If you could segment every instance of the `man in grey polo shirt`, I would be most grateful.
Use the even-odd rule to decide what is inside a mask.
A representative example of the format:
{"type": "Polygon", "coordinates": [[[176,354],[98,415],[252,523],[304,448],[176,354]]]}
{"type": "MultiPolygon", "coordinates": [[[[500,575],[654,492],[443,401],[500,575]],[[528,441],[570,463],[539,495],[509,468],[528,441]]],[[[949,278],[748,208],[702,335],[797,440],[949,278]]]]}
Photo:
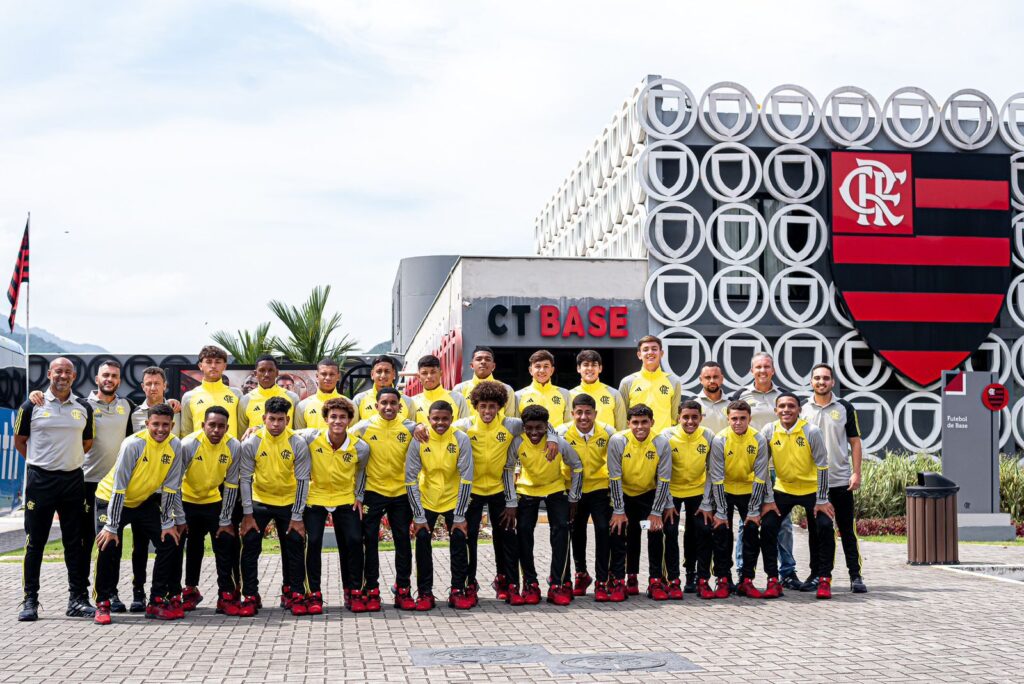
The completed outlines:
{"type": "Polygon", "coordinates": [[[151,366],[144,369],[142,386],[146,399],[135,408],[131,415],[132,432],[138,432],[146,428],[146,424],[149,409],[159,404],[167,403],[175,412],[170,435],[181,438],[180,403],[173,399],[167,399],[165,395],[167,387],[165,370],[156,366],[151,366]]]}
{"type": "MultiPolygon", "coordinates": [[[[801,418],[818,427],[824,435],[826,448],[829,458],[829,500],[835,510],[835,523],[840,533],[845,558],[851,581],[851,591],[855,593],[867,593],[867,588],[861,576],[861,560],[854,522],[854,493],[861,485],[862,444],[856,410],[849,402],[836,396],[833,391],[835,382],[833,368],[826,364],[818,364],[812,370],[811,384],[814,393],[811,399],[803,404],[801,418]]],[[[817,577],[816,572],[812,571],[812,577],[817,577]]]]}
{"type": "Polygon", "coordinates": [[[702,406],[702,415],[701,426],[710,429],[716,435],[730,425],[728,421],[727,410],[730,400],[724,395],[723,388],[724,379],[721,367],[716,361],[708,361],[702,366],[699,378],[702,389],[694,398],[702,406]]]}
{"type": "MultiPolygon", "coordinates": [[[[729,397],[730,401],[742,400],[747,402],[751,408],[750,429],[760,432],[763,428],[776,420],[775,406],[779,395],[787,390],[774,384],[773,380],[775,371],[772,355],[762,351],[754,354],[751,360],[751,373],[753,377],[753,383],[738,390],[729,397]]],[[[781,582],[786,589],[799,589],[803,584],[796,574],[796,563],[791,551],[793,534],[791,518],[786,518],[781,524],[778,532],[779,552],[779,569],[781,582]]],[[[735,559],[738,572],[742,568],[742,543],[743,527],[737,536],[735,559]]]]}
{"type": "Polygon", "coordinates": [[[76,375],[73,364],[61,356],[51,361],[47,376],[51,380],[40,407],[27,401],[19,408],[15,429],[15,448],[26,460],[25,518],[26,544],[23,565],[24,597],[18,621],[35,621],[38,616],[38,596],[42,556],[56,512],[59,516],[69,587],[69,600],[66,614],[70,617],[93,617],[94,611],[87,598],[87,579],[80,559],[84,552],[83,537],[93,538],[92,524],[82,530],[84,493],[83,470],[84,454],[93,442],[91,408],[71,391],[76,375]]]}

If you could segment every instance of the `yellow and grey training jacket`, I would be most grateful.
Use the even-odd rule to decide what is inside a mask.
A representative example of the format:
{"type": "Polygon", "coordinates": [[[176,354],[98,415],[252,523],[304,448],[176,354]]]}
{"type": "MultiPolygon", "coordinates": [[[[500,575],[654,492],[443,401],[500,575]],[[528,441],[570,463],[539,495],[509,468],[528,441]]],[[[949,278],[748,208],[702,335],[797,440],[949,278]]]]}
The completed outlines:
{"type": "Polygon", "coordinates": [[[405,483],[415,523],[426,523],[425,509],[441,513],[453,510],[454,523],[463,523],[469,505],[474,473],[473,451],[469,437],[465,433],[450,427],[441,435],[428,426],[428,442],[424,443],[414,440],[406,450],[405,483]]]}
{"type": "Polygon", "coordinates": [[[108,501],[107,518],[103,529],[117,535],[123,507],[136,508],[158,492],[161,497],[161,527],[166,530],[174,526],[173,501],[180,488],[183,470],[180,455],[181,444],[177,437],[169,436],[162,442],[157,442],[149,433],[147,429],[124,439],[114,466],[97,486],[96,498],[108,501]]]}
{"type": "Polygon", "coordinates": [[[221,509],[219,522],[222,527],[231,524],[232,513],[237,499],[242,443],[227,433],[218,444],[213,444],[201,429],[181,440],[181,458],[184,475],[181,487],[174,499],[174,516],[177,524],[186,524],[182,501],[194,504],[208,504],[221,502],[221,509]],[[223,484],[223,496],[220,490],[223,484]]]}
{"type": "Polygon", "coordinates": [[[473,452],[473,461],[474,467],[471,493],[480,496],[493,496],[503,491],[503,476],[508,456],[508,448],[512,441],[522,433],[523,427],[522,421],[517,418],[503,417],[499,414],[490,423],[486,423],[478,416],[460,419],[451,426],[463,432],[469,437],[473,452]]]}
{"type": "Polygon", "coordinates": [[[816,493],[816,504],[821,505],[828,503],[829,480],[829,459],[824,437],[820,429],[800,418],[787,430],[778,420],[764,427],[761,433],[767,443],[770,456],[776,475],[774,484],[769,483],[769,501],[773,501],[773,489],[797,497],[816,493]]]}
{"type": "Polygon", "coordinates": [[[252,515],[254,500],[269,506],[291,506],[291,521],[302,521],[307,499],[311,469],[310,454],[305,440],[288,428],[275,438],[264,427],[243,442],[240,461],[239,484],[243,514],[252,515]]]}
{"type": "Polygon", "coordinates": [[[609,482],[613,513],[622,515],[625,511],[624,495],[639,496],[653,490],[655,491],[650,515],[660,515],[663,510],[675,508],[669,490],[672,474],[672,457],[668,440],[652,431],[644,441],[638,440],[629,429],[612,435],[607,449],[609,482]]]}
{"type": "Polygon", "coordinates": [[[727,520],[726,492],[739,496],[749,494],[748,515],[759,516],[762,503],[772,502],[769,471],[770,454],[764,436],[750,428],[744,434],[738,435],[730,427],[719,433],[712,442],[710,459],[708,465],[708,476],[711,481],[712,500],[706,496],[701,505],[701,510],[714,512],[716,518],[727,520]]]}
{"type": "Polygon", "coordinates": [[[577,453],[565,441],[549,432],[539,443],[534,444],[522,435],[515,437],[508,449],[506,465],[503,475],[503,485],[507,507],[517,507],[518,495],[541,497],[566,491],[566,485],[562,472],[564,463],[569,467],[571,474],[568,490],[568,499],[570,503],[578,502],[581,497],[583,481],[583,465],[577,453]],[[548,440],[557,440],[559,455],[550,461],[547,455],[548,440]],[[517,482],[515,476],[517,463],[520,467],[520,474],[517,482]]]}

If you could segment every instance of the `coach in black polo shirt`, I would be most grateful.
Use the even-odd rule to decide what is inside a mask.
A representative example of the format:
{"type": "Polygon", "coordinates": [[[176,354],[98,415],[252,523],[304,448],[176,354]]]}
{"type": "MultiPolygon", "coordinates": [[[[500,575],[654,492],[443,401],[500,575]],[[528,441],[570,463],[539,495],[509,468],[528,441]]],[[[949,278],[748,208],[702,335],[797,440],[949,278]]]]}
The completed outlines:
{"type": "Polygon", "coordinates": [[[84,495],[83,465],[85,452],[91,447],[93,439],[91,409],[86,402],[71,393],[76,374],[73,363],[61,356],[50,363],[48,374],[50,384],[41,407],[26,401],[18,411],[15,429],[15,448],[26,460],[25,527],[27,538],[24,558],[23,577],[24,598],[18,621],[35,621],[38,616],[39,577],[43,553],[55,513],[59,515],[70,593],[66,614],[70,617],[93,617],[94,611],[87,598],[87,582],[81,557],[84,552],[83,533],[92,537],[92,529],[82,530],[84,495]]]}

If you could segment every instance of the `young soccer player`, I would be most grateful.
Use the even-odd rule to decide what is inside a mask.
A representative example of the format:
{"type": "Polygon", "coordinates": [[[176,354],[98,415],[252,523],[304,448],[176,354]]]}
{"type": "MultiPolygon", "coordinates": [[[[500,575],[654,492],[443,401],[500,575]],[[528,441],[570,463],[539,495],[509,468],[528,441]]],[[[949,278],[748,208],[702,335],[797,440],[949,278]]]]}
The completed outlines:
{"type": "Polygon", "coordinates": [[[520,414],[528,406],[537,405],[546,409],[550,417],[552,425],[556,427],[571,420],[570,401],[569,391],[555,385],[550,381],[555,372],[554,357],[548,350],[540,350],[533,353],[529,358],[529,372],[533,380],[530,385],[516,392],[516,403],[520,414]]]}
{"type": "Polygon", "coordinates": [[[664,352],[660,338],[649,335],[643,337],[638,341],[637,356],[642,365],[640,370],[626,376],[620,383],[619,390],[627,408],[642,404],[650,408],[654,416],[654,424],[653,428],[656,432],[672,426],[678,414],[678,407],[683,395],[683,389],[677,377],[668,373],[661,368],[664,352]]]}
{"type": "MultiPolygon", "coordinates": [[[[382,355],[372,359],[370,376],[373,383],[372,387],[356,394],[352,399],[357,408],[359,421],[369,420],[378,414],[377,405],[379,391],[385,388],[394,388],[399,369],[398,363],[392,356],[382,355]]],[[[415,418],[415,406],[412,399],[399,393],[400,403],[397,416],[398,420],[402,421],[415,418]]]]}
{"type": "Polygon", "coordinates": [[[569,527],[581,494],[583,469],[579,456],[563,441],[555,436],[559,447],[559,456],[551,459],[548,449],[548,411],[542,405],[527,405],[521,412],[524,435],[515,437],[510,445],[503,480],[507,508],[516,508],[517,562],[509,562],[510,581],[508,602],[513,605],[537,605],[540,601],[540,591],[534,557],[534,535],[540,503],[544,502],[547,512],[552,553],[547,601],[556,605],[569,605],[573,599],[568,567],[569,527]],[[571,469],[571,481],[568,494],[562,472],[563,462],[571,469]],[[521,595],[518,588],[520,564],[522,568],[523,586],[521,595]],[[516,465],[522,466],[518,481],[514,476],[516,465]]]}
{"type": "Polygon", "coordinates": [[[594,398],[597,410],[596,421],[602,424],[611,425],[617,432],[626,428],[626,405],[619,391],[601,382],[600,377],[603,367],[601,355],[596,350],[588,349],[578,353],[576,360],[581,382],[574,388],[570,390],[570,397],[574,398],[580,394],[586,394],[594,398]]]}
{"type": "Polygon", "coordinates": [[[323,415],[322,408],[326,401],[342,396],[337,390],[337,386],[340,379],[340,370],[337,362],[330,358],[325,358],[318,361],[316,374],[317,392],[300,401],[295,416],[295,429],[314,428],[327,428],[326,420],[323,415]]]}
{"type": "Polygon", "coordinates": [[[294,411],[299,402],[298,396],[294,393],[279,386],[277,382],[280,373],[277,359],[271,355],[265,355],[256,360],[255,375],[258,383],[257,387],[241,398],[238,411],[239,421],[239,432],[243,436],[250,426],[259,426],[264,425],[263,418],[266,402],[271,398],[281,398],[289,402],[288,423],[289,430],[294,424],[294,411]]]}
{"type": "Polygon", "coordinates": [[[515,393],[511,386],[505,383],[501,383],[494,378],[494,373],[496,366],[493,349],[486,346],[479,345],[474,349],[470,364],[473,374],[470,379],[457,384],[453,389],[456,393],[461,393],[469,404],[470,412],[476,417],[476,410],[470,401],[470,395],[479,383],[486,381],[493,382],[498,382],[505,388],[507,397],[503,410],[505,417],[514,417],[518,415],[515,399],[515,393]]]}
{"type": "Polygon", "coordinates": [[[672,458],[667,440],[653,432],[653,411],[645,405],[637,404],[630,408],[628,414],[629,428],[613,436],[608,445],[608,471],[613,512],[611,520],[611,573],[614,583],[609,599],[615,603],[639,592],[638,579],[642,521],[646,520],[649,527],[647,532],[649,565],[648,597],[658,601],[668,599],[663,582],[663,515],[674,506],[668,490],[672,475],[672,458]]]}
{"type": "Polygon", "coordinates": [[[444,401],[452,405],[454,421],[469,415],[469,409],[464,398],[461,393],[445,389],[441,383],[441,363],[438,357],[431,355],[427,355],[420,358],[417,365],[418,377],[424,390],[413,398],[417,410],[416,419],[417,423],[425,425],[429,422],[429,409],[436,401],[444,401]]]}

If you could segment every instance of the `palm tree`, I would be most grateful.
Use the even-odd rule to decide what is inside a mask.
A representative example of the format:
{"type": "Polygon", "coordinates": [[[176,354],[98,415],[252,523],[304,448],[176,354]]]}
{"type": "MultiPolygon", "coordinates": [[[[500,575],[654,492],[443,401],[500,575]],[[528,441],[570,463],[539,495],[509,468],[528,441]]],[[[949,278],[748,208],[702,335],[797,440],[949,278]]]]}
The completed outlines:
{"type": "Polygon", "coordinates": [[[246,365],[254,365],[259,357],[269,353],[274,349],[275,338],[269,334],[270,322],[265,322],[258,325],[252,332],[245,330],[239,330],[234,334],[224,331],[217,331],[212,335],[212,339],[226,350],[234,358],[234,363],[246,365]]]}
{"type": "Polygon", "coordinates": [[[335,359],[339,364],[343,364],[346,354],[356,348],[358,342],[344,335],[337,339],[331,339],[341,326],[341,314],[337,313],[327,315],[326,308],[331,289],[329,285],[315,287],[306,302],[297,307],[275,300],[269,302],[268,306],[289,332],[287,340],[275,336],[272,341],[273,349],[296,363],[314,364],[326,357],[335,359]]]}

